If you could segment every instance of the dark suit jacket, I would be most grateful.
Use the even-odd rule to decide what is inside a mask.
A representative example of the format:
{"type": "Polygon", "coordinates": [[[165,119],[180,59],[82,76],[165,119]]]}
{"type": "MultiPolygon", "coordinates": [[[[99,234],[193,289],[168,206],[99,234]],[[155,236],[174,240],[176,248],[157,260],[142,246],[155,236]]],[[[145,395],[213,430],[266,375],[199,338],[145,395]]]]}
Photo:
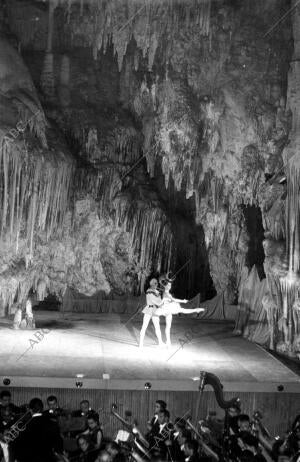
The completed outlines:
{"type": "Polygon", "coordinates": [[[185,457],[184,451],[181,450],[181,447],[178,441],[178,438],[173,436],[172,441],[172,445],[170,449],[171,456],[173,461],[176,462],[181,462],[185,461],[185,457]]]}
{"type": "Polygon", "coordinates": [[[153,416],[151,420],[152,431],[151,429],[152,434],[157,435],[159,433],[160,427],[158,419],[157,420],[156,416],[153,416]]]}
{"type": "Polygon", "coordinates": [[[18,462],[55,462],[53,451],[60,453],[63,451],[63,442],[59,432],[58,425],[45,416],[41,415],[42,416],[33,416],[30,421],[26,424],[26,428],[21,432],[14,442],[13,446],[14,450],[14,455],[18,462]]]}

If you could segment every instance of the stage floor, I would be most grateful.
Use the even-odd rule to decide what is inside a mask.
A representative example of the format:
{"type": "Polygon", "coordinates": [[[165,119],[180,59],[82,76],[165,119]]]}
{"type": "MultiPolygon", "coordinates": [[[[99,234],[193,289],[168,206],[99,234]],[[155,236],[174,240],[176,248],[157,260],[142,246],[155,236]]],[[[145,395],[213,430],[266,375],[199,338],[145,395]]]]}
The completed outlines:
{"type": "Polygon", "coordinates": [[[68,314],[63,318],[59,312],[36,312],[37,329],[32,331],[12,330],[7,320],[0,320],[1,341],[0,345],[1,383],[4,377],[9,377],[13,386],[60,387],[65,388],[74,387],[76,382],[82,382],[85,388],[123,389],[134,390],[143,389],[145,382],[151,382],[152,389],[169,390],[198,390],[199,370],[212,372],[218,376],[228,391],[277,391],[277,385],[284,385],[284,392],[300,392],[300,378],[261,347],[232,334],[233,323],[204,321],[194,317],[174,317],[172,328],[172,349],[160,348],[156,343],[153,325],[148,328],[143,351],[137,347],[142,318],[138,316],[133,321],[128,322],[128,315],[110,314],[91,315],[74,313],[68,314]],[[185,334],[191,327],[196,333],[187,340],[185,334]]]}

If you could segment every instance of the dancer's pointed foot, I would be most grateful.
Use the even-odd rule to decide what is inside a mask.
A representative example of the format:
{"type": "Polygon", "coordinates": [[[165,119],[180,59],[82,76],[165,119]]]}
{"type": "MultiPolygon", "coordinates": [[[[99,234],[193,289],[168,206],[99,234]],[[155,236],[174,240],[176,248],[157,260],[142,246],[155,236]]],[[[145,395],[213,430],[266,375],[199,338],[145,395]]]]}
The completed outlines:
{"type": "Polygon", "coordinates": [[[196,317],[199,317],[200,313],[205,311],[205,309],[203,308],[198,308],[194,311],[196,312],[196,317]]]}
{"type": "Polygon", "coordinates": [[[171,342],[167,342],[166,344],[167,348],[171,348],[172,346],[171,342]]]}

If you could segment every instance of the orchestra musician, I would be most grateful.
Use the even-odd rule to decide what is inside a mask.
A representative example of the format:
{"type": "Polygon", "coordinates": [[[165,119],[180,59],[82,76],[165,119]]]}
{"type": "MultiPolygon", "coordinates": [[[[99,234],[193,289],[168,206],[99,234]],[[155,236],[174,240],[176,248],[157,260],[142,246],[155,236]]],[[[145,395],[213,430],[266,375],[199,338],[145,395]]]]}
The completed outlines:
{"type": "Polygon", "coordinates": [[[149,431],[146,436],[148,440],[149,439],[151,438],[159,432],[159,425],[158,414],[163,410],[167,409],[167,405],[165,401],[161,400],[156,400],[155,405],[154,415],[151,420],[148,424],[148,429],[149,431]]]}

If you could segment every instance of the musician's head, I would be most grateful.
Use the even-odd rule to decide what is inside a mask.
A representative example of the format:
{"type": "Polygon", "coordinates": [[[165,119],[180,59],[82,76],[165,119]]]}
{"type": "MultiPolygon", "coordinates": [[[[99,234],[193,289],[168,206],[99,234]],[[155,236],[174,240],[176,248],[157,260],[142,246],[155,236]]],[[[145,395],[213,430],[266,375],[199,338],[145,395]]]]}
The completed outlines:
{"type": "Polygon", "coordinates": [[[37,398],[33,398],[29,403],[29,408],[32,414],[41,413],[42,413],[43,409],[43,403],[41,399],[37,398]]]}
{"type": "Polygon", "coordinates": [[[95,412],[92,411],[87,414],[87,424],[89,428],[89,429],[93,430],[94,429],[98,426],[99,426],[99,415],[95,412]]]}
{"type": "Polygon", "coordinates": [[[184,429],[180,431],[178,439],[179,443],[181,446],[185,444],[188,441],[192,439],[192,435],[190,431],[186,429],[184,429]]]}
{"type": "Polygon", "coordinates": [[[244,414],[240,414],[238,417],[238,423],[239,431],[241,432],[245,432],[250,431],[250,419],[249,415],[244,414]]]}
{"type": "Polygon", "coordinates": [[[111,462],[112,460],[112,458],[108,451],[104,450],[101,450],[95,462],[111,462]]]}
{"type": "Polygon", "coordinates": [[[157,400],[155,403],[155,414],[158,414],[161,410],[165,410],[167,407],[167,405],[165,401],[161,400],[157,400]]]}
{"type": "Polygon", "coordinates": [[[162,409],[158,414],[158,421],[161,425],[169,422],[170,414],[168,410],[166,409],[162,409]]]}
{"type": "Polygon", "coordinates": [[[228,410],[228,415],[231,417],[236,417],[241,413],[241,409],[238,403],[232,405],[231,406],[228,410]]]}
{"type": "Polygon", "coordinates": [[[50,395],[47,399],[47,403],[49,410],[55,410],[58,406],[58,404],[57,397],[53,395],[50,395]]]}
{"type": "Polygon", "coordinates": [[[80,410],[84,413],[88,413],[90,409],[90,404],[88,400],[82,400],[80,403],[80,410]]]}
{"type": "Polygon", "coordinates": [[[188,457],[197,455],[198,447],[198,442],[195,440],[189,440],[184,443],[184,452],[187,457],[188,455],[188,457]]]}
{"type": "Polygon", "coordinates": [[[9,405],[1,406],[0,411],[1,418],[4,420],[8,418],[12,418],[14,414],[14,407],[12,403],[7,404],[9,405]]]}
{"type": "Polygon", "coordinates": [[[78,446],[82,452],[84,452],[88,451],[89,447],[89,441],[87,436],[85,435],[80,435],[77,441],[78,445],[78,446]]]}
{"type": "Polygon", "coordinates": [[[112,458],[113,460],[119,452],[120,451],[120,447],[115,441],[111,441],[106,444],[105,449],[110,455],[112,458]]]}
{"type": "Polygon", "coordinates": [[[4,407],[9,405],[11,401],[11,395],[10,391],[6,390],[3,390],[0,394],[0,401],[2,406],[4,407]]]}
{"type": "Polygon", "coordinates": [[[181,432],[186,428],[186,423],[185,419],[178,417],[177,417],[174,422],[174,426],[176,431],[181,432]]]}
{"type": "Polygon", "coordinates": [[[152,289],[156,289],[158,285],[158,280],[156,278],[152,278],[149,283],[149,284],[152,289]]]}

